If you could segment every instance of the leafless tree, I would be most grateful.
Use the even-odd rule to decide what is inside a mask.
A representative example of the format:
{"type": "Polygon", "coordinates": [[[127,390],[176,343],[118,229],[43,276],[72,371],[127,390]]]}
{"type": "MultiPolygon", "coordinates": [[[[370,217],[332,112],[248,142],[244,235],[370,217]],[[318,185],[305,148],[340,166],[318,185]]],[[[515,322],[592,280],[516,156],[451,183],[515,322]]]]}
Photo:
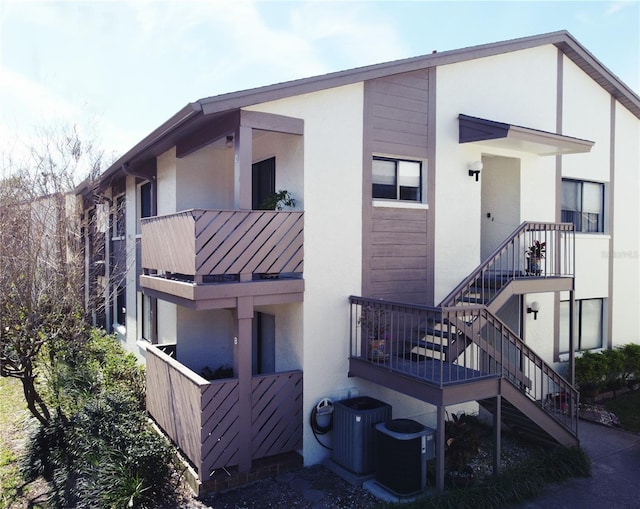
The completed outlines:
{"type": "Polygon", "coordinates": [[[80,346],[86,335],[86,321],[84,315],[84,265],[82,245],[80,241],[80,217],[73,190],[82,179],[96,177],[102,169],[104,156],[92,143],[85,142],[77,127],[39,129],[36,141],[19,160],[15,156],[4,154],[0,178],[0,375],[20,378],[29,411],[44,425],[52,419],[52,405],[56,406],[55,380],[49,379],[47,384],[38,383],[55,373],[56,357],[71,346],[80,346]]]}

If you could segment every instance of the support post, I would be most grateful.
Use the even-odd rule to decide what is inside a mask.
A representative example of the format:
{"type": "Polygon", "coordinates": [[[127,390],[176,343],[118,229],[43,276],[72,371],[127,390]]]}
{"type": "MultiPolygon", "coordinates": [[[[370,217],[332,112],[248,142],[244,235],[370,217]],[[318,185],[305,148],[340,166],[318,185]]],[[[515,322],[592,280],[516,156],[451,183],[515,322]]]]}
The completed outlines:
{"type": "Polygon", "coordinates": [[[575,384],[575,346],[576,342],[575,334],[576,330],[575,323],[575,291],[571,290],[569,293],[570,297],[569,306],[569,360],[568,371],[569,369],[568,378],[570,383],[573,387],[575,384]]]}
{"type": "Polygon", "coordinates": [[[493,418],[494,450],[493,465],[493,474],[495,478],[500,474],[501,464],[501,415],[501,395],[496,395],[496,409],[493,418]]]}
{"type": "Polygon", "coordinates": [[[251,469],[252,460],[251,455],[251,449],[252,439],[251,435],[252,421],[251,417],[252,409],[251,395],[252,387],[252,325],[254,310],[253,297],[238,297],[235,313],[236,325],[236,334],[234,338],[234,375],[238,378],[239,406],[238,430],[239,436],[239,471],[248,473],[251,469]]]}
{"type": "Polygon", "coordinates": [[[438,406],[437,409],[436,455],[436,485],[437,491],[442,492],[444,491],[445,477],[445,406],[438,406]]]}
{"type": "Polygon", "coordinates": [[[234,146],[234,200],[236,209],[241,210],[252,210],[252,128],[244,126],[239,126],[235,133],[234,146]]]}

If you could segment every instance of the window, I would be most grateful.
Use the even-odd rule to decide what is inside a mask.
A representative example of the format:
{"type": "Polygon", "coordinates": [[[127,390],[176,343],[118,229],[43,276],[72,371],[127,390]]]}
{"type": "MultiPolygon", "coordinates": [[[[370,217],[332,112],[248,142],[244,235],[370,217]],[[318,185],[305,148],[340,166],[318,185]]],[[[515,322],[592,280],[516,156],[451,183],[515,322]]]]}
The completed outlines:
{"type": "Polygon", "coordinates": [[[604,185],[600,183],[563,179],[562,186],[561,222],[573,223],[577,232],[604,232],[604,185]]]}
{"type": "Polygon", "coordinates": [[[372,198],[412,201],[420,202],[422,199],[421,195],[422,181],[422,164],[418,161],[402,160],[374,157],[372,168],[372,198]]]}
{"type": "Polygon", "coordinates": [[[252,210],[261,210],[270,209],[264,202],[275,193],[276,163],[275,157],[274,157],[252,164],[252,210]]]}
{"type": "MultiPolygon", "coordinates": [[[[576,300],[576,340],[575,351],[591,350],[596,349],[603,348],[604,342],[604,299],[596,299],[576,300]]],[[[559,354],[565,354],[569,353],[569,309],[570,301],[560,301],[560,323],[559,354]]]]}
{"type": "Polygon", "coordinates": [[[115,209],[113,212],[113,229],[112,234],[114,238],[121,238],[125,236],[126,229],[125,226],[126,214],[125,216],[126,211],[125,207],[126,199],[125,195],[121,195],[116,198],[115,203],[115,209]]]}
{"type": "Polygon", "coordinates": [[[137,212],[137,233],[141,234],[141,225],[140,220],[154,215],[154,209],[152,191],[152,182],[145,182],[145,183],[138,185],[137,212]]]}
{"type": "Polygon", "coordinates": [[[125,287],[118,287],[117,291],[116,302],[116,309],[115,316],[117,324],[125,326],[126,324],[126,291],[125,287]]]}
{"type": "Polygon", "coordinates": [[[140,218],[152,217],[152,186],[151,182],[146,182],[140,186],[140,218]]]}
{"type": "Polygon", "coordinates": [[[156,338],[154,337],[155,325],[155,321],[157,300],[155,298],[142,294],[141,297],[141,311],[140,315],[141,319],[141,337],[149,342],[156,343],[156,338]]]}

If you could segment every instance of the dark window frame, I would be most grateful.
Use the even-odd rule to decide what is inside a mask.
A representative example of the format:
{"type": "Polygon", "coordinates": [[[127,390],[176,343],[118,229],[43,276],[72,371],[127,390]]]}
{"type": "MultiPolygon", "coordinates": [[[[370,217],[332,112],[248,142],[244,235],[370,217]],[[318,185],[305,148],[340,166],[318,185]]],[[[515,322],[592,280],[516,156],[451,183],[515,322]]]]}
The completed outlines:
{"type": "MultiPolygon", "coordinates": [[[[592,351],[596,351],[605,348],[605,298],[591,298],[587,299],[579,299],[575,301],[576,325],[577,329],[576,334],[576,339],[575,352],[592,351]],[[595,347],[583,348],[583,327],[584,323],[583,316],[583,303],[593,301],[599,301],[600,307],[600,311],[599,315],[600,319],[599,330],[600,345],[595,347]]],[[[567,355],[570,353],[568,347],[568,339],[565,351],[559,341],[558,350],[558,355],[567,355]]],[[[561,327],[561,334],[568,334],[569,329],[568,324],[564,324],[564,331],[561,327]]],[[[570,301],[560,301],[560,305],[570,305],[570,301]]]]}
{"type": "Polygon", "coordinates": [[[116,291],[115,308],[115,320],[116,324],[126,327],[126,287],[122,286],[119,286],[116,291]]]}
{"type": "Polygon", "coordinates": [[[601,234],[605,233],[605,184],[601,182],[592,181],[569,178],[562,178],[562,186],[569,185],[574,185],[579,186],[579,191],[580,201],[579,210],[568,209],[564,208],[565,203],[561,203],[561,222],[569,223],[573,223],[576,233],[588,233],[601,234]],[[588,229],[589,221],[589,216],[594,214],[584,212],[584,184],[597,185],[600,189],[600,208],[601,212],[598,216],[596,229],[588,229]]]}
{"type": "Polygon", "coordinates": [[[382,156],[374,156],[372,159],[372,197],[374,200],[378,199],[391,200],[400,202],[417,203],[422,203],[423,189],[423,161],[415,159],[386,157],[382,156]],[[394,163],[394,185],[380,183],[376,183],[373,173],[373,165],[375,161],[385,161],[394,163]],[[399,163],[403,162],[410,163],[418,165],[419,173],[419,182],[418,186],[402,186],[399,171],[399,163]]]}

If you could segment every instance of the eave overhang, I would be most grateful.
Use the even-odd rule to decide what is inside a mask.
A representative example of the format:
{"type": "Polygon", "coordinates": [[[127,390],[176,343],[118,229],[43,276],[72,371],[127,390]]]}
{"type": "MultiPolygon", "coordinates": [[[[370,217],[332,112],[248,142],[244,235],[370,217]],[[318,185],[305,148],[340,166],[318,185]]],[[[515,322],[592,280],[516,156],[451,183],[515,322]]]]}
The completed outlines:
{"type": "Polygon", "coordinates": [[[477,143],[487,146],[512,150],[544,156],[549,155],[559,155],[589,152],[594,144],[592,141],[521,126],[460,114],[459,118],[459,143],[477,143]]]}

